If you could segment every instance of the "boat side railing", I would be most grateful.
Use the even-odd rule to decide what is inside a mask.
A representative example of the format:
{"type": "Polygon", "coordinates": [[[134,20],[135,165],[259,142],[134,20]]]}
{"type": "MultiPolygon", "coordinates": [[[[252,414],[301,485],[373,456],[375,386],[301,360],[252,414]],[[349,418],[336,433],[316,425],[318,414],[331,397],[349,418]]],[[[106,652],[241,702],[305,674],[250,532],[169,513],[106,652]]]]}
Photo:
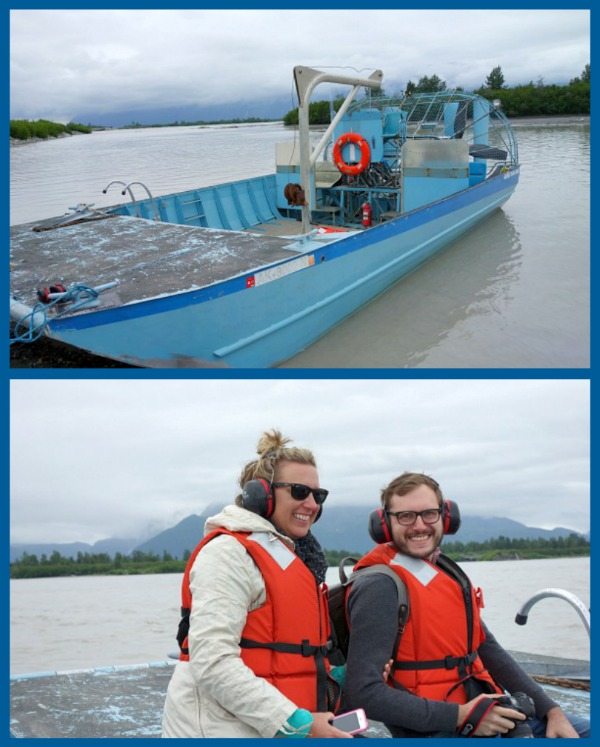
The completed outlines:
{"type": "Polygon", "coordinates": [[[156,221],[160,221],[160,215],[157,206],[156,201],[152,194],[150,190],[143,182],[139,181],[133,181],[127,184],[120,194],[125,195],[127,190],[131,193],[131,187],[135,185],[141,186],[146,192],[154,213],[154,218],[156,221]]]}
{"type": "MultiPolygon", "coordinates": [[[[500,102],[496,100],[492,102],[478,94],[449,90],[425,93],[415,93],[398,97],[382,97],[374,96],[353,103],[347,113],[352,114],[364,107],[380,109],[400,109],[404,114],[404,131],[397,140],[398,156],[398,163],[400,163],[400,150],[405,139],[463,139],[471,144],[485,145],[496,149],[495,155],[488,154],[487,159],[499,158],[501,151],[505,151],[503,159],[504,165],[511,167],[518,166],[518,148],[515,134],[508,119],[500,107],[500,102]],[[446,105],[458,105],[453,126],[446,121],[446,105]]],[[[393,142],[388,132],[384,137],[389,148],[393,142]]],[[[486,156],[473,154],[474,159],[482,159],[486,156]]],[[[385,158],[391,158],[388,152],[385,158]]]]}
{"type": "Polygon", "coordinates": [[[141,208],[133,193],[132,187],[136,185],[140,186],[147,192],[149,203],[151,205],[155,220],[160,221],[161,220],[156,201],[148,187],[142,181],[132,181],[128,183],[121,180],[112,180],[101,192],[106,195],[110,187],[115,184],[122,186],[121,195],[125,196],[128,192],[132,203],[138,209],[139,217],[143,217],[141,213],[141,208]]]}
{"type": "Polygon", "coordinates": [[[132,191],[129,186],[124,181],[118,180],[112,180],[101,192],[106,195],[110,187],[115,184],[121,185],[124,188],[121,194],[124,195],[126,191],[129,193],[132,203],[136,204],[136,201],[132,191]]]}

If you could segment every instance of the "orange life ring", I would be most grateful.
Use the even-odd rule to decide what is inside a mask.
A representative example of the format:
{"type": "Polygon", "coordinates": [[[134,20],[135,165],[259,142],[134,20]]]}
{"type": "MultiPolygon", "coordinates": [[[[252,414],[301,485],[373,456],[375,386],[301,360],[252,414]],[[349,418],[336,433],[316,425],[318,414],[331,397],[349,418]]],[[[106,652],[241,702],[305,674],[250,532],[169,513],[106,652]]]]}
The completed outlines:
{"type": "Polygon", "coordinates": [[[368,142],[359,133],[345,133],[338,138],[334,145],[333,152],[333,156],[334,162],[339,171],[345,174],[355,176],[361,173],[366,169],[370,162],[371,152],[368,142]],[[344,161],[342,157],[342,148],[349,143],[353,143],[358,146],[361,152],[361,156],[360,161],[356,164],[349,164],[344,161]]]}

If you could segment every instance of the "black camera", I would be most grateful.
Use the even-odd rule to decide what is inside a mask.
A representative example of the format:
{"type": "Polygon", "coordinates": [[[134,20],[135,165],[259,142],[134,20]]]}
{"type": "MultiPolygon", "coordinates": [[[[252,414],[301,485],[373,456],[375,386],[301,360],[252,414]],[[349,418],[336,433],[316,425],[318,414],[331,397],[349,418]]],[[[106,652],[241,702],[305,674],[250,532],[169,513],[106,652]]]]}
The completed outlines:
{"type": "MultiPolygon", "coordinates": [[[[516,692],[511,695],[505,695],[496,699],[496,704],[511,708],[525,715],[528,719],[535,716],[535,704],[531,697],[522,692],[516,692]]],[[[502,735],[503,737],[516,738],[533,738],[533,733],[527,721],[517,721],[514,728],[507,733],[502,735]]]]}

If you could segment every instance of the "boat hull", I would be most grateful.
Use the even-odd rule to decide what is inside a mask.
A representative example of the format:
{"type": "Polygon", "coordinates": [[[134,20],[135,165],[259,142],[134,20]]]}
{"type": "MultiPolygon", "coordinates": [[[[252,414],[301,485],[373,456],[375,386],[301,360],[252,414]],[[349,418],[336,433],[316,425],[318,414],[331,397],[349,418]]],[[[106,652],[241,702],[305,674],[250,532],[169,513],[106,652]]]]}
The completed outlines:
{"type": "Polygon", "coordinates": [[[311,240],[299,255],[203,288],[50,321],[47,329],[50,337],[81,349],[130,364],[151,368],[200,367],[264,368],[275,366],[303,350],[332,328],[474,226],[509,199],[518,182],[518,169],[513,169],[432,204],[371,228],[328,243],[311,240]]]}

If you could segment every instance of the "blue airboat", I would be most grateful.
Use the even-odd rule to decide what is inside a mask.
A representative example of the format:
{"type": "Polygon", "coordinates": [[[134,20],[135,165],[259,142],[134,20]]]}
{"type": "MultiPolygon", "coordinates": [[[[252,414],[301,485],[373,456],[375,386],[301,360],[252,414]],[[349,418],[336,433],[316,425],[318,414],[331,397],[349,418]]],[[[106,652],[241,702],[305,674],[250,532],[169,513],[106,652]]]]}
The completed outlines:
{"type": "Polygon", "coordinates": [[[11,227],[11,315],[13,340],[33,340],[42,335],[95,354],[140,367],[211,367],[262,368],[275,366],[305,349],[332,328],[503,205],[516,188],[519,177],[518,147],[512,129],[498,105],[474,94],[452,91],[410,95],[395,100],[376,95],[384,75],[377,70],[367,78],[334,75],[298,66],[293,70],[299,103],[298,139],[276,146],[276,173],[157,197],[145,187],[144,199],[134,199],[133,182],[122,185],[130,200],[101,210],[82,204],[58,218],[11,227]],[[321,83],[347,84],[351,90],[317,143],[309,128],[308,111],[311,93],[321,83]]]}

